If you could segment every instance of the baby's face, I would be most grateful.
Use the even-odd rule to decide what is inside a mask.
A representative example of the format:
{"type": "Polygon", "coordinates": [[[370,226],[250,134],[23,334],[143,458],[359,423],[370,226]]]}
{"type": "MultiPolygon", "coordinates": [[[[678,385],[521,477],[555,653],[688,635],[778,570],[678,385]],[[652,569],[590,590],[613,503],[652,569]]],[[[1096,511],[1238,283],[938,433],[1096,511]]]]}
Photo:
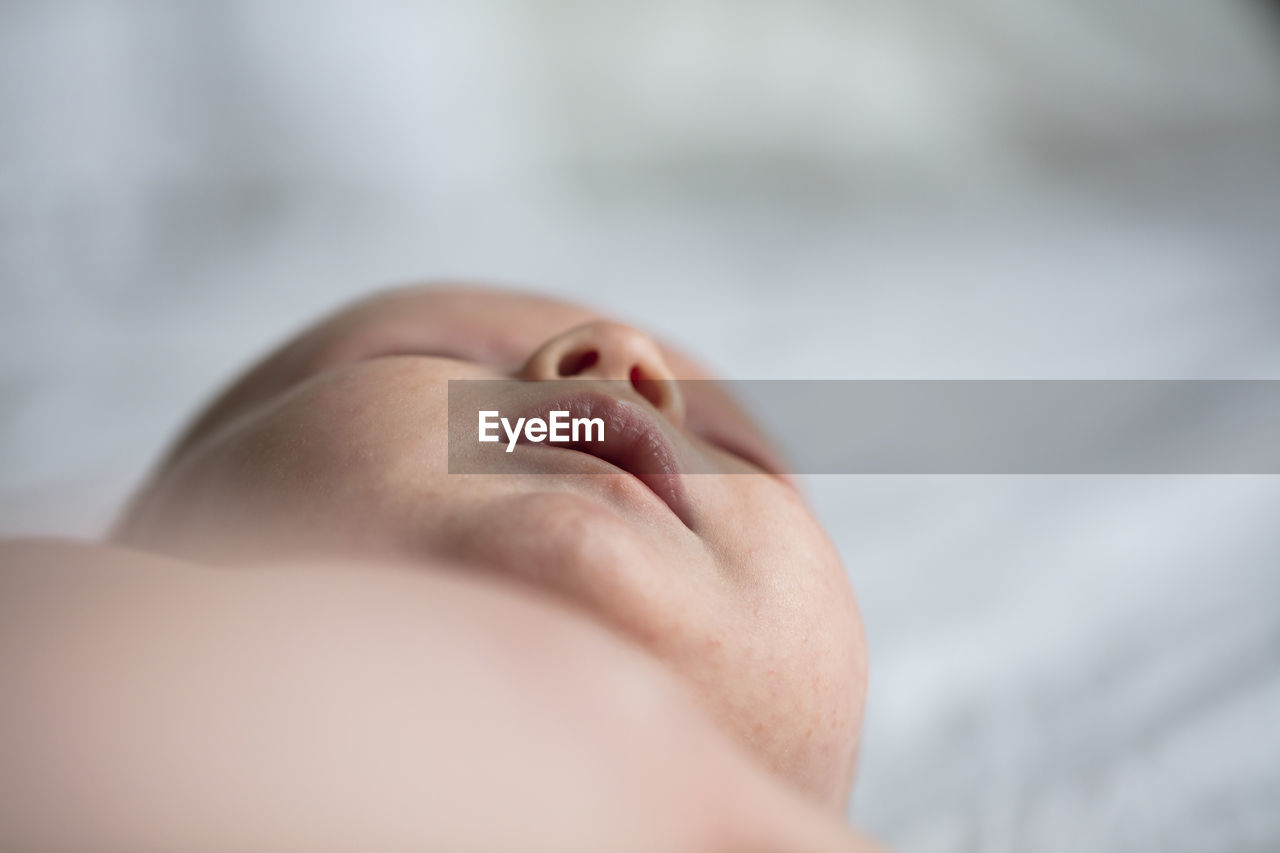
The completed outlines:
{"type": "Polygon", "coordinates": [[[360,303],[305,332],[255,368],[209,408],[188,432],[121,522],[119,540],[201,560],[228,563],[316,555],[395,560],[479,572],[540,590],[588,613],[643,647],[686,681],[720,726],[778,774],[827,804],[842,806],[851,780],[865,686],[865,654],[855,604],[838,556],[796,489],[769,467],[775,454],[749,421],[709,383],[677,384],[671,380],[709,378],[694,362],[630,328],[606,321],[583,309],[540,298],[496,292],[417,289],[389,293],[360,303]],[[611,396],[641,418],[687,472],[656,484],[583,451],[537,444],[503,456],[501,474],[448,474],[448,379],[607,380],[581,386],[611,396]]]}

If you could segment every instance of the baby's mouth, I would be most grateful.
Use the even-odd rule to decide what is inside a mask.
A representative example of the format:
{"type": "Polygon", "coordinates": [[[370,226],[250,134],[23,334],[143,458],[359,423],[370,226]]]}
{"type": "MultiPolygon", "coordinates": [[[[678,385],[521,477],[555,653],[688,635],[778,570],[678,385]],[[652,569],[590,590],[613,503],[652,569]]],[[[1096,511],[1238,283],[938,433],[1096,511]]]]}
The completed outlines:
{"type": "MultiPolygon", "coordinates": [[[[601,419],[604,424],[603,440],[581,440],[544,445],[549,449],[556,449],[593,456],[623,473],[632,475],[657,495],[688,528],[694,529],[694,515],[682,477],[680,462],[673,445],[646,404],[617,398],[603,391],[590,389],[575,393],[562,393],[527,412],[526,417],[548,419],[552,412],[567,412],[569,419],[601,419]]],[[[528,438],[522,436],[518,444],[532,445],[528,438]]]]}

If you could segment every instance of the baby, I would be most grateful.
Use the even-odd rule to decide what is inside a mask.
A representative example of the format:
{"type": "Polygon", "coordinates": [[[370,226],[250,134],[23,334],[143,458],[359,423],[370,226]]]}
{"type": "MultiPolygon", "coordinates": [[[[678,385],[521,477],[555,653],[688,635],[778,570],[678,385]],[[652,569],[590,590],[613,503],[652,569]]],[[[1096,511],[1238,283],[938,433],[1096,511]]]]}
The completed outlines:
{"type": "Polygon", "coordinates": [[[856,606],[838,555],[762,436],[713,382],[696,362],[639,332],[574,306],[534,296],[470,289],[408,289],[367,299],[309,329],[251,370],[196,419],[125,513],[107,545],[11,541],[0,550],[0,730],[0,845],[7,849],[862,850],[868,845],[840,825],[854,770],[865,687],[865,653],[856,606]],[[621,421],[645,453],[620,453],[614,444],[479,444],[472,412],[464,441],[450,410],[450,380],[516,379],[532,394],[571,381],[611,430],[621,421]],[[497,458],[501,473],[482,473],[475,461],[497,458]]]}

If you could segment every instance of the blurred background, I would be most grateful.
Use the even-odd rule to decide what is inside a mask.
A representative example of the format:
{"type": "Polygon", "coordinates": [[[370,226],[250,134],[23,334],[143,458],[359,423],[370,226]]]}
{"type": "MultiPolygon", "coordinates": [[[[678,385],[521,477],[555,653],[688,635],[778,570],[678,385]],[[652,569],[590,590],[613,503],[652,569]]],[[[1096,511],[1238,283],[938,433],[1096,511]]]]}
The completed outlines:
{"type": "MultiPolygon", "coordinates": [[[[364,2],[0,0],[0,534],[95,534],[194,407],[239,368],[316,315],[376,287],[447,276],[524,285],[592,303],[690,348],[731,378],[1280,378],[1280,9],[1259,0],[716,0],[587,3],[580,0],[368,0],[364,2]]],[[[871,697],[853,819],[905,851],[1275,851],[1280,843],[1280,477],[816,477],[808,485],[859,590],[872,648],[871,697]]]]}

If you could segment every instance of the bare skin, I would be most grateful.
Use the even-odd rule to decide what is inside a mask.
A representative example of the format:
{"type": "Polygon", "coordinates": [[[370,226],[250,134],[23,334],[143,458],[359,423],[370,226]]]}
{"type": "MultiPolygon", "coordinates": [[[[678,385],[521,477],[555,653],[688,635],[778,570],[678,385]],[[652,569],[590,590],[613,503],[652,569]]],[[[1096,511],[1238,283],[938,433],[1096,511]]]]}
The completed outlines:
{"type": "Polygon", "coordinates": [[[451,572],[422,573],[415,567],[281,566],[242,571],[209,568],[118,548],[50,542],[9,542],[0,547],[0,666],[6,688],[0,707],[0,833],[7,849],[85,851],[237,850],[854,851],[876,849],[824,811],[763,772],[710,724],[684,690],[660,666],[594,624],[545,600],[451,572]]]}
{"type": "Polygon", "coordinates": [[[25,687],[0,697],[5,753],[0,783],[17,794],[0,807],[0,832],[13,825],[38,849],[186,849],[194,837],[209,849],[866,850],[839,821],[853,775],[865,686],[865,653],[858,616],[839,558],[795,489],[772,469],[773,450],[727,399],[683,393],[673,380],[707,376],[693,361],[636,331],[572,305],[501,292],[415,289],[388,293],[342,311],[288,343],[232,386],[196,420],[125,514],[108,547],[35,542],[0,545],[0,675],[25,687]],[[565,379],[594,382],[649,412],[655,430],[707,474],[681,477],[689,512],[682,517],[629,472],[598,474],[599,458],[526,454],[498,477],[448,474],[446,382],[462,378],[565,379]]]}

